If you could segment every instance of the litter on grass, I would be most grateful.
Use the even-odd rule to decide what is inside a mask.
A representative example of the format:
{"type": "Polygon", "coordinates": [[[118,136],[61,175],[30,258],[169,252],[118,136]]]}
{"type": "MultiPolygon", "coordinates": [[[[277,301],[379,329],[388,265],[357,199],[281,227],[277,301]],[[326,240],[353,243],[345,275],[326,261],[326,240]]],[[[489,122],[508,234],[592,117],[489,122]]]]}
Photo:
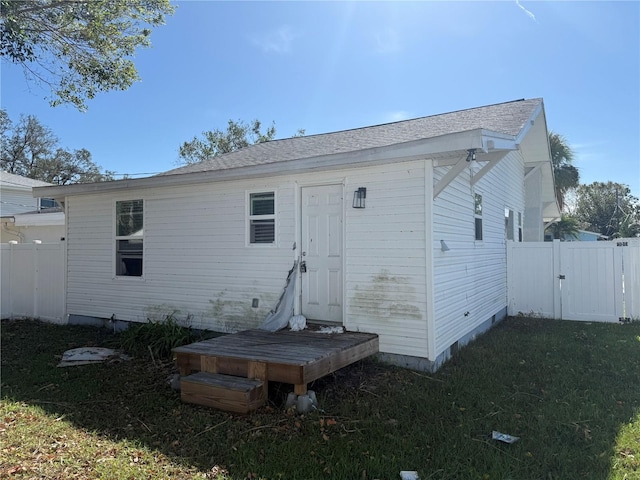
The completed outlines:
{"type": "Polygon", "coordinates": [[[289,327],[291,331],[300,331],[305,329],[306,327],[306,317],[302,315],[294,315],[289,321],[289,327]]]}
{"type": "Polygon", "coordinates": [[[62,367],[74,366],[101,363],[106,361],[113,362],[118,362],[131,359],[132,358],[112,349],[97,347],[82,347],[73,349],[64,352],[61,361],[57,366],[62,367]]]}
{"type": "Polygon", "coordinates": [[[400,471],[400,476],[402,480],[419,480],[418,474],[417,471],[400,471]]]}
{"type": "Polygon", "coordinates": [[[506,434],[496,431],[492,431],[491,437],[493,440],[497,440],[506,443],[511,444],[519,440],[520,437],[518,437],[506,434]]]}

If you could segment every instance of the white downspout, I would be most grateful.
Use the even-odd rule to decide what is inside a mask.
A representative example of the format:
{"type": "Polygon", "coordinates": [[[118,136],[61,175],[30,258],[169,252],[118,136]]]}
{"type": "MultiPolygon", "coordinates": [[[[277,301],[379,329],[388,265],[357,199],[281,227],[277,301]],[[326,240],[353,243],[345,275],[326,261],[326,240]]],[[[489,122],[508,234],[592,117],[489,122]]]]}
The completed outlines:
{"type": "Polygon", "coordinates": [[[19,239],[19,243],[24,243],[24,236],[21,232],[12,230],[8,228],[8,224],[11,222],[6,221],[2,221],[2,231],[10,235],[18,238],[19,239]]]}

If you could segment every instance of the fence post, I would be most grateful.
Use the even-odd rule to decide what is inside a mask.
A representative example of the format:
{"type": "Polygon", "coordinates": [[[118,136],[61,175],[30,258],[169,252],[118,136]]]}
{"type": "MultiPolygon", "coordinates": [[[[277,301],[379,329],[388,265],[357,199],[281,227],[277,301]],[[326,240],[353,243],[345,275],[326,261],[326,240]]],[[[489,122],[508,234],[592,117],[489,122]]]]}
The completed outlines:
{"type": "Polygon", "coordinates": [[[33,306],[32,310],[33,314],[33,317],[37,319],[39,316],[38,302],[39,288],[39,257],[41,253],[40,248],[41,240],[34,240],[33,243],[34,268],[33,271],[33,306]]]}
{"type": "Polygon", "coordinates": [[[640,321],[640,238],[632,238],[628,240],[629,247],[624,250],[625,292],[625,302],[626,310],[625,315],[635,321],[640,321]]]}
{"type": "Polygon", "coordinates": [[[14,246],[18,243],[15,241],[9,241],[9,273],[7,281],[9,286],[8,288],[9,306],[9,318],[13,318],[14,314],[13,301],[13,284],[14,258],[14,246]]]}
{"type": "Polygon", "coordinates": [[[561,256],[561,243],[559,239],[554,239],[553,242],[552,254],[553,270],[553,301],[554,319],[562,319],[562,281],[561,277],[562,273],[561,256]]]}
{"type": "Polygon", "coordinates": [[[62,260],[62,269],[63,293],[62,297],[61,320],[62,325],[68,323],[67,311],[66,307],[67,293],[67,280],[68,276],[67,267],[67,257],[66,238],[66,234],[64,241],[61,241],[59,245],[61,250],[62,260]]]}
{"type": "Polygon", "coordinates": [[[507,315],[511,316],[514,315],[513,308],[513,302],[511,301],[513,293],[513,248],[514,242],[506,241],[506,249],[507,271],[507,315]]]}
{"type": "Polygon", "coordinates": [[[630,272],[627,273],[627,269],[625,263],[625,252],[629,249],[628,242],[622,241],[618,241],[613,249],[613,259],[614,277],[616,280],[616,284],[614,288],[615,302],[615,316],[621,321],[627,321],[632,319],[627,311],[627,302],[631,307],[632,301],[630,298],[631,290],[626,286],[632,284],[626,280],[629,273],[629,280],[631,277],[630,272]]]}

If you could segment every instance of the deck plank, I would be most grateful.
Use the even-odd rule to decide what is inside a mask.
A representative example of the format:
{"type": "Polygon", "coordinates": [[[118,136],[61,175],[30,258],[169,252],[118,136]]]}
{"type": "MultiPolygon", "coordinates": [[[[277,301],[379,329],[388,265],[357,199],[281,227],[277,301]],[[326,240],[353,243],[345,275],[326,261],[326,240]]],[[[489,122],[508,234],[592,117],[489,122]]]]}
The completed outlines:
{"type": "Polygon", "coordinates": [[[307,384],[348,365],[378,352],[378,335],[358,332],[348,332],[337,334],[325,334],[306,330],[298,332],[285,331],[271,332],[255,329],[227,335],[175,348],[177,364],[183,376],[195,371],[200,371],[245,377],[260,376],[265,382],[274,381],[292,384],[299,390],[307,384]]]}
{"type": "Polygon", "coordinates": [[[378,336],[374,334],[355,333],[349,332],[338,334],[324,334],[308,332],[266,332],[259,330],[249,330],[176,348],[174,352],[179,354],[190,353],[204,355],[209,355],[213,349],[216,356],[236,358],[268,363],[273,362],[299,365],[313,362],[340,351],[351,348],[361,343],[370,341],[378,336]]]}

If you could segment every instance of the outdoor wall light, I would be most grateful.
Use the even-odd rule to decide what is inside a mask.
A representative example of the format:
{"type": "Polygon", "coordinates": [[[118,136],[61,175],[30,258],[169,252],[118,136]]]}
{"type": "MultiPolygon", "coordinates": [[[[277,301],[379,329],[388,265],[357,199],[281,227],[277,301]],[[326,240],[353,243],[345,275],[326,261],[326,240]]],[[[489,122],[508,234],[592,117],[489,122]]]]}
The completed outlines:
{"type": "Polygon", "coordinates": [[[449,251],[450,249],[447,244],[446,244],[444,240],[440,240],[441,250],[443,252],[449,251]]]}
{"type": "Polygon", "coordinates": [[[468,154],[466,158],[466,161],[469,162],[476,160],[476,149],[471,149],[467,150],[468,154]]]}
{"type": "Polygon", "coordinates": [[[354,193],[353,204],[353,208],[365,208],[366,191],[366,187],[359,187],[354,193]]]}

